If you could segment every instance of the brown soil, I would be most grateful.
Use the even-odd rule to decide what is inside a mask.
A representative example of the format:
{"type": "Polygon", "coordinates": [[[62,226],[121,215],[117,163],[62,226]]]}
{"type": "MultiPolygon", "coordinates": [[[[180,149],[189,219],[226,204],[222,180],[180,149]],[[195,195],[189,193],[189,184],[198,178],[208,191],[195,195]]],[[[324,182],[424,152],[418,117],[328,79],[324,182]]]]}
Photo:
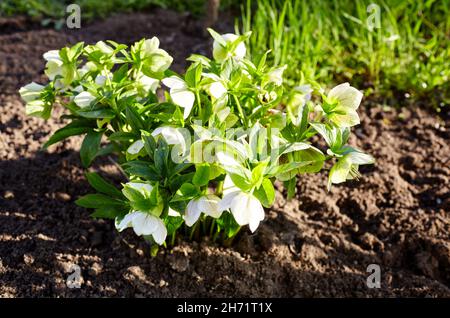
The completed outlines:
{"type": "MultiPolygon", "coordinates": [[[[286,202],[281,187],[274,207],[266,213],[267,218],[254,235],[244,231],[232,248],[224,248],[205,240],[201,242],[181,242],[173,249],[160,252],[156,258],[149,257],[149,247],[129,231],[122,234],[116,232],[111,221],[90,219],[88,211],[73,204],[76,198],[91,191],[84,177],[78,154],[80,138],[72,138],[44,152],[39,149],[52,132],[63,124],[57,120],[45,121],[24,116],[24,106],[16,93],[19,87],[31,81],[44,81],[42,53],[82,39],[87,42],[108,39],[129,43],[142,37],[159,36],[162,44],[180,62],[191,52],[207,53],[208,43],[200,34],[199,23],[186,16],[159,10],[149,14],[120,15],[75,31],[59,31],[31,28],[24,21],[0,22],[0,297],[159,296],[175,297],[208,296],[310,297],[439,296],[450,297],[450,172],[449,121],[422,109],[414,108],[400,112],[376,106],[361,110],[362,124],[356,131],[359,139],[352,142],[375,156],[377,163],[375,167],[364,167],[362,180],[335,187],[326,194],[326,174],[302,176],[296,199],[286,202]],[[373,263],[381,265],[381,289],[369,289],[366,285],[366,267],[373,263]],[[80,289],[67,289],[65,281],[71,271],[71,264],[79,264],[84,281],[80,289]]],[[[95,166],[104,176],[117,181],[120,177],[114,165],[107,160],[99,160],[95,166]]],[[[180,70],[185,66],[179,63],[176,68],[180,70]]]]}

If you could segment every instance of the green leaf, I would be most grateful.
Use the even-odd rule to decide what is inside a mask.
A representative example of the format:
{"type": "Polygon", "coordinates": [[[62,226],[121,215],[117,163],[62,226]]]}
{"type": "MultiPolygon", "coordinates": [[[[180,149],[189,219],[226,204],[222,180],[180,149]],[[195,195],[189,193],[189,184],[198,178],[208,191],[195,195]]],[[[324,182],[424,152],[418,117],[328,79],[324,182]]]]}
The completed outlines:
{"type": "Polygon", "coordinates": [[[169,236],[176,232],[177,229],[182,225],[184,221],[182,217],[177,217],[167,216],[164,221],[167,231],[167,235],[169,236]]]}
{"type": "Polygon", "coordinates": [[[136,176],[151,181],[157,181],[160,179],[160,175],[158,171],[152,166],[150,162],[142,161],[131,161],[123,164],[124,169],[128,174],[136,176]]]}
{"type": "Polygon", "coordinates": [[[184,183],[180,188],[178,192],[184,197],[189,198],[193,198],[191,197],[197,196],[198,192],[197,188],[192,184],[190,183],[184,183]]]}
{"type": "Polygon", "coordinates": [[[239,176],[241,175],[233,174],[234,173],[230,174],[229,175],[235,185],[239,188],[245,192],[251,189],[252,185],[246,178],[239,176]]]}
{"type": "Polygon", "coordinates": [[[113,79],[114,82],[118,83],[122,81],[122,79],[126,78],[128,70],[128,64],[123,64],[119,69],[114,72],[113,79]]]}
{"type": "Polygon", "coordinates": [[[154,152],[153,156],[155,163],[155,168],[159,171],[162,176],[166,175],[167,171],[168,161],[170,153],[170,150],[167,144],[163,138],[160,138],[158,141],[157,147],[154,152]]]}
{"type": "Polygon", "coordinates": [[[97,208],[113,206],[124,206],[124,202],[110,197],[103,194],[95,193],[97,194],[88,194],[80,198],[75,201],[76,204],[82,207],[89,208],[97,208]]]}
{"type": "Polygon", "coordinates": [[[127,121],[132,128],[134,132],[140,132],[145,126],[143,121],[140,116],[134,108],[127,106],[125,110],[126,116],[127,121]]]}
{"type": "Polygon", "coordinates": [[[155,152],[156,146],[156,142],[153,136],[150,134],[144,131],[142,131],[142,139],[144,143],[144,147],[148,155],[153,159],[155,157],[153,157],[155,152]]]}
{"type": "Polygon", "coordinates": [[[81,161],[84,167],[88,167],[95,158],[97,155],[100,148],[101,138],[102,138],[103,132],[99,132],[91,131],[85,137],[81,146],[80,153],[81,161]]]}
{"type": "Polygon", "coordinates": [[[110,119],[115,118],[116,115],[113,110],[112,110],[108,108],[102,108],[104,109],[90,110],[81,110],[77,112],[78,114],[79,115],[86,118],[105,118],[110,119]]]}
{"type": "Polygon", "coordinates": [[[260,186],[263,181],[264,176],[264,172],[268,164],[268,161],[263,161],[265,162],[260,162],[252,171],[252,185],[256,187],[257,188],[260,186]]]}
{"type": "Polygon", "coordinates": [[[227,237],[228,238],[235,236],[239,231],[240,230],[240,226],[235,220],[232,214],[228,212],[223,212],[220,218],[216,219],[216,223],[218,227],[218,230],[224,230],[227,237]]]}
{"type": "Polygon", "coordinates": [[[137,134],[129,132],[122,132],[118,131],[111,134],[108,138],[109,140],[113,141],[117,141],[128,142],[131,140],[137,139],[138,138],[137,134]]]}
{"type": "Polygon", "coordinates": [[[97,208],[91,215],[91,217],[95,218],[99,218],[114,219],[119,216],[119,218],[124,216],[129,212],[129,208],[125,206],[105,206],[103,207],[97,208]]]}
{"type": "Polygon", "coordinates": [[[210,168],[208,164],[204,164],[200,165],[196,165],[196,171],[192,180],[193,184],[200,187],[201,186],[207,185],[210,179],[209,180],[210,172],[210,168]]]}
{"type": "Polygon", "coordinates": [[[106,181],[96,173],[94,172],[89,172],[91,173],[86,173],[86,176],[89,183],[93,188],[102,193],[118,198],[123,198],[122,192],[118,190],[115,186],[110,183],[106,181]]]}
{"type": "Polygon", "coordinates": [[[264,179],[260,187],[256,189],[253,193],[257,199],[261,202],[263,206],[268,208],[271,207],[274,201],[275,197],[275,190],[271,181],[268,178],[264,179]]]}
{"type": "Polygon", "coordinates": [[[87,133],[92,130],[92,127],[72,127],[66,126],[56,131],[43,146],[44,149],[48,148],[49,146],[67,138],[71,136],[79,135],[87,133]]]}
{"type": "Polygon", "coordinates": [[[214,39],[215,40],[221,45],[225,47],[227,45],[226,41],[222,38],[222,36],[212,29],[211,28],[207,28],[207,30],[214,39]]]}
{"type": "Polygon", "coordinates": [[[142,193],[136,189],[128,185],[125,185],[122,190],[123,195],[130,201],[132,202],[136,202],[141,201],[146,199],[143,193],[142,193]]]}

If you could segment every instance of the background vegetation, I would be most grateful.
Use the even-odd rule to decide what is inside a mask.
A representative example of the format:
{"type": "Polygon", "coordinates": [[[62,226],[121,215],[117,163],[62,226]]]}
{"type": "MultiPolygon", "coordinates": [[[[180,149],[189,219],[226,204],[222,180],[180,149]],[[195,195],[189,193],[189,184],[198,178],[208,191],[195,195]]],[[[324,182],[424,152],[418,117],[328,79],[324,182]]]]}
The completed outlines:
{"type": "MultiPolygon", "coordinates": [[[[243,6],[239,0],[221,0],[221,8],[238,7],[236,27],[241,33],[251,29],[254,33],[248,46],[250,54],[259,55],[270,49],[269,62],[273,64],[288,64],[287,75],[289,86],[296,86],[306,79],[313,79],[326,84],[348,81],[365,90],[366,94],[374,96],[392,105],[421,101],[439,111],[441,107],[450,104],[450,0],[248,0],[243,6]],[[379,7],[379,26],[373,15],[376,9],[373,4],[379,7]],[[368,20],[372,22],[373,27],[367,24],[368,20]]],[[[107,1],[89,0],[74,1],[81,6],[84,18],[88,20],[121,11],[138,11],[153,7],[160,7],[189,12],[198,16],[204,14],[206,0],[111,0],[107,1]]],[[[40,20],[45,24],[53,23],[56,27],[64,22],[65,6],[73,0],[3,0],[0,4],[0,15],[23,14],[40,20]]]]}

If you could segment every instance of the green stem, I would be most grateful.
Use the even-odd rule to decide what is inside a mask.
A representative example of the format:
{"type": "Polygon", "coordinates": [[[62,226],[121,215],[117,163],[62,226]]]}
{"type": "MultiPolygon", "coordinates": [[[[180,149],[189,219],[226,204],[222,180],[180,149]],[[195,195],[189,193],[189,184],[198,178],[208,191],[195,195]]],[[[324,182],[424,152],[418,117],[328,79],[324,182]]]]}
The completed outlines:
{"type": "Polygon", "coordinates": [[[202,106],[201,103],[200,95],[198,90],[197,89],[195,93],[196,97],[196,98],[198,102],[198,114],[201,120],[203,120],[202,106]]]}
{"type": "Polygon", "coordinates": [[[232,94],[239,112],[240,116],[245,128],[248,128],[248,124],[247,119],[239,101],[236,95],[232,94]]]}
{"type": "Polygon", "coordinates": [[[192,241],[194,234],[198,224],[198,222],[196,222],[191,228],[189,236],[189,240],[192,241]]]}
{"type": "Polygon", "coordinates": [[[221,195],[223,191],[223,189],[224,181],[219,181],[216,188],[216,193],[217,195],[221,195]]]}
{"type": "Polygon", "coordinates": [[[210,227],[210,235],[212,238],[214,230],[216,222],[214,218],[213,217],[210,227]]]}
{"type": "Polygon", "coordinates": [[[174,246],[175,244],[176,235],[176,231],[174,231],[171,236],[171,245],[174,246]]]}

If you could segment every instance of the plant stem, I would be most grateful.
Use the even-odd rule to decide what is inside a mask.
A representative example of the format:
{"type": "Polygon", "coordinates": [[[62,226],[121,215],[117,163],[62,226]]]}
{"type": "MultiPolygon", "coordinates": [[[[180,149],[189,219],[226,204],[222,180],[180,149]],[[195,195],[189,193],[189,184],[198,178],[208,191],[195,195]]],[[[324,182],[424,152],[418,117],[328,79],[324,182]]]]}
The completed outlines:
{"type": "Polygon", "coordinates": [[[197,228],[198,222],[196,222],[192,227],[190,231],[189,238],[190,241],[192,241],[196,228],[197,228]]]}
{"type": "Polygon", "coordinates": [[[214,230],[216,222],[214,218],[213,217],[210,227],[210,235],[212,238],[214,230]]]}
{"type": "Polygon", "coordinates": [[[245,128],[248,128],[248,124],[247,119],[239,101],[236,95],[232,94],[234,99],[243,123],[245,128]]]}
{"type": "Polygon", "coordinates": [[[203,120],[202,106],[201,103],[200,95],[198,90],[197,89],[195,93],[196,97],[196,98],[198,102],[198,114],[201,120],[203,120]]]}
{"type": "Polygon", "coordinates": [[[171,236],[171,245],[174,246],[175,244],[176,235],[176,231],[174,231],[171,236]]]}

